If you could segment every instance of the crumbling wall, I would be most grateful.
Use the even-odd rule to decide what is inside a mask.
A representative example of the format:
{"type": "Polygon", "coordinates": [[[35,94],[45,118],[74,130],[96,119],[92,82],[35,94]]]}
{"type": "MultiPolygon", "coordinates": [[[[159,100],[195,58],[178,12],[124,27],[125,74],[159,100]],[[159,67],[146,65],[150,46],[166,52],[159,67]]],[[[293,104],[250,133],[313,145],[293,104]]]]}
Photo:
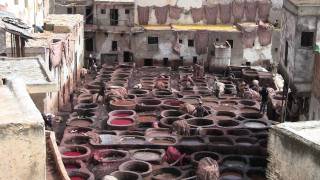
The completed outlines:
{"type": "Polygon", "coordinates": [[[104,3],[97,3],[94,8],[95,20],[96,24],[102,26],[110,26],[111,17],[110,16],[110,9],[118,9],[118,26],[133,26],[133,22],[134,18],[133,19],[134,14],[134,10],[133,5],[119,5],[104,3]],[[126,9],[129,10],[129,14],[127,14],[125,13],[126,9]],[[103,15],[101,12],[103,9],[105,13],[103,15]]]}
{"type": "Polygon", "coordinates": [[[46,155],[44,127],[44,123],[41,115],[30,98],[25,85],[22,80],[16,80],[13,82],[8,80],[8,88],[0,85],[0,94],[1,98],[0,107],[0,144],[1,142],[0,151],[0,157],[3,163],[0,163],[0,179],[8,179],[17,180],[28,179],[41,180],[45,179],[45,171],[46,155]]]}
{"type": "Polygon", "coordinates": [[[320,154],[320,147],[316,137],[319,132],[319,122],[302,122],[304,123],[297,124],[292,127],[288,127],[289,123],[278,125],[274,127],[270,130],[268,147],[269,157],[268,171],[267,175],[268,179],[275,180],[303,180],[301,179],[315,180],[320,179],[320,173],[318,169],[320,168],[319,156],[320,154]],[[301,137],[308,133],[307,138],[301,137]]]}
{"type": "Polygon", "coordinates": [[[296,31],[297,17],[285,9],[282,16],[283,28],[281,32],[280,52],[280,56],[281,62],[283,68],[286,72],[288,76],[288,77],[293,78],[294,65],[295,55],[295,47],[296,31]],[[285,65],[286,59],[285,61],[285,57],[286,43],[288,46],[287,61],[287,65],[285,65]]]}

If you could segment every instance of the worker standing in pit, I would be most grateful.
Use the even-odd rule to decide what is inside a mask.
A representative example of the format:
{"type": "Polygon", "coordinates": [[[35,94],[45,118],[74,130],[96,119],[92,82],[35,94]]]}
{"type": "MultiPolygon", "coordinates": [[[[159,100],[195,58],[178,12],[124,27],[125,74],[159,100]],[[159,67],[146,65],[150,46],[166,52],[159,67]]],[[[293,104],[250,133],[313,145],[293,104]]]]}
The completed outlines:
{"type": "Polygon", "coordinates": [[[203,104],[201,100],[198,105],[195,109],[193,113],[191,114],[195,114],[196,117],[204,117],[206,113],[207,115],[208,113],[207,109],[203,106],[203,104]]]}
{"type": "Polygon", "coordinates": [[[264,114],[265,112],[268,100],[268,96],[269,94],[267,89],[266,86],[263,86],[261,90],[259,91],[261,98],[261,100],[260,113],[264,114]]]}
{"type": "Polygon", "coordinates": [[[102,103],[106,102],[105,101],[105,86],[103,82],[104,81],[99,82],[101,83],[100,88],[98,94],[96,98],[96,103],[101,95],[102,98],[102,103]]]}

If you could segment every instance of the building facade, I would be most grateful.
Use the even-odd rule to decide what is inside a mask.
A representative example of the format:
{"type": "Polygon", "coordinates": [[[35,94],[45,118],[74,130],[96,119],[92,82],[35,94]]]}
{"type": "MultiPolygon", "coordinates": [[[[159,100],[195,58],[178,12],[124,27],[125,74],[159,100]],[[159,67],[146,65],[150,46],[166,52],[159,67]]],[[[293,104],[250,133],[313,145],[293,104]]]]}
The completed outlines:
{"type": "Polygon", "coordinates": [[[320,11],[320,3],[310,0],[302,2],[295,0],[285,0],[283,8],[283,28],[281,36],[281,42],[280,69],[287,85],[291,90],[287,104],[287,119],[293,121],[310,119],[309,114],[309,108],[313,75],[315,54],[314,50],[316,39],[320,32],[320,23],[319,19],[320,11]]]}

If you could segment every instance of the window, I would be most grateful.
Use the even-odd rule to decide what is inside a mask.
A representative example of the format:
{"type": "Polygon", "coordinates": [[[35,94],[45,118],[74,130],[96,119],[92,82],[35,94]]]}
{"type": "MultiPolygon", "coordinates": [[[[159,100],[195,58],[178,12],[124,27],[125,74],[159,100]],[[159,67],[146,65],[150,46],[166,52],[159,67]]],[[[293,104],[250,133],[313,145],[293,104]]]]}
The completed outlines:
{"type": "Polygon", "coordinates": [[[112,51],[117,51],[118,47],[117,45],[117,41],[112,41],[112,51]]]}
{"type": "Polygon", "coordinates": [[[100,11],[101,14],[106,14],[106,10],[105,9],[101,9],[101,13],[100,11]]]}
{"type": "Polygon", "coordinates": [[[219,38],[216,38],[216,42],[219,42],[219,38]]]}
{"type": "Polygon", "coordinates": [[[158,44],[158,37],[148,37],[148,44],[158,44]]]}
{"type": "Polygon", "coordinates": [[[232,49],[234,47],[233,40],[227,40],[227,41],[230,45],[232,49]]]}
{"type": "Polygon", "coordinates": [[[286,41],[285,50],[285,60],[284,58],[285,63],[284,61],[285,66],[288,66],[288,52],[289,48],[288,50],[289,46],[288,41],[286,41]]]}
{"type": "Polygon", "coordinates": [[[278,52],[278,48],[275,48],[274,51],[277,52],[278,52]]]}
{"type": "Polygon", "coordinates": [[[194,47],[194,40],[188,40],[188,47],[194,47]]]}
{"type": "Polygon", "coordinates": [[[129,9],[125,9],[125,14],[130,14],[130,10],[129,9]]]}
{"type": "Polygon", "coordinates": [[[67,14],[72,14],[73,12],[72,13],[72,8],[67,8],[67,14]]]}
{"type": "Polygon", "coordinates": [[[168,66],[169,62],[168,58],[163,58],[163,64],[164,66],[168,66]]]}
{"type": "Polygon", "coordinates": [[[181,39],[179,39],[179,43],[182,44],[183,42],[183,40],[181,39]]]}
{"type": "Polygon", "coordinates": [[[118,24],[118,17],[119,19],[118,9],[110,9],[110,25],[115,26],[119,25],[118,24]]]}
{"type": "Polygon", "coordinates": [[[183,61],[184,59],[184,57],[182,56],[180,56],[180,60],[183,61]]]}
{"type": "Polygon", "coordinates": [[[193,64],[196,64],[197,62],[197,57],[195,55],[193,58],[193,64]]]}
{"type": "Polygon", "coordinates": [[[153,66],[153,59],[144,59],[144,66],[153,66]]]}
{"type": "Polygon", "coordinates": [[[313,46],[314,36],[314,32],[302,32],[301,37],[301,47],[311,47],[313,46]]]}

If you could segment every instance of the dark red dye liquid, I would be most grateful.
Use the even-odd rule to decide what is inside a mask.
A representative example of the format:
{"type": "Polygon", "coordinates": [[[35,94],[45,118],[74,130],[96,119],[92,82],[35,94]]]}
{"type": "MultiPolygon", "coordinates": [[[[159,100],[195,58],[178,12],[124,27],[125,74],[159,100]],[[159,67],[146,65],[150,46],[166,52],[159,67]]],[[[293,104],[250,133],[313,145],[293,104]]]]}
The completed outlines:
{"type": "Polygon", "coordinates": [[[79,169],[79,166],[78,166],[74,164],[65,164],[65,168],[68,169],[79,169]]]}
{"type": "Polygon", "coordinates": [[[125,117],[130,116],[130,114],[124,113],[116,113],[118,114],[114,114],[113,116],[120,117],[125,117]]]}
{"type": "Polygon", "coordinates": [[[73,176],[69,178],[72,180],[85,180],[85,178],[78,176],[73,176]]]}
{"type": "Polygon", "coordinates": [[[71,152],[64,152],[63,155],[68,156],[79,156],[82,154],[79,152],[75,152],[69,151],[71,152]]]}
{"type": "Polygon", "coordinates": [[[112,119],[111,124],[116,125],[127,125],[132,124],[132,121],[127,119],[115,119],[117,120],[113,120],[112,119]]]}

